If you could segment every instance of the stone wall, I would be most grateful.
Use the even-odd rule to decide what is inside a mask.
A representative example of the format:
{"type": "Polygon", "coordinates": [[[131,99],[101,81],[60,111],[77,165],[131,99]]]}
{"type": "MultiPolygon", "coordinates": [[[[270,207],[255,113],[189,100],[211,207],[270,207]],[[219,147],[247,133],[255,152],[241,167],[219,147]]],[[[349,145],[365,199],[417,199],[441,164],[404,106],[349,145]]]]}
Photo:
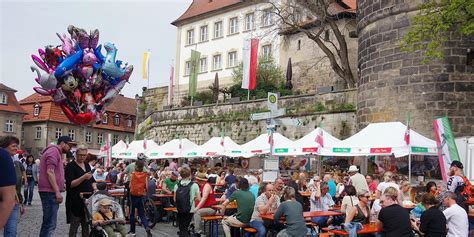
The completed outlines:
{"type": "MultiPolygon", "coordinates": [[[[148,139],[152,139],[160,144],[181,136],[199,144],[206,142],[211,137],[220,135],[221,128],[225,128],[225,134],[239,143],[245,143],[266,132],[266,121],[250,121],[249,116],[253,113],[266,111],[266,100],[254,100],[235,103],[230,103],[197,107],[186,107],[162,111],[157,111],[150,115],[149,119],[141,124],[143,135],[148,139]]],[[[322,122],[323,128],[338,138],[346,138],[355,132],[355,114],[356,90],[349,90],[332,93],[282,97],[279,101],[279,108],[287,108],[287,114],[283,117],[297,117],[303,122],[301,127],[281,126],[276,130],[291,139],[296,139],[300,138],[314,129],[322,122]]]]}
{"type": "Polygon", "coordinates": [[[445,59],[422,64],[418,53],[411,53],[401,52],[399,44],[400,40],[409,30],[411,20],[416,13],[420,0],[385,0],[381,1],[367,0],[357,0],[358,8],[359,64],[360,75],[358,91],[357,119],[358,129],[365,127],[369,123],[387,121],[405,121],[408,112],[413,115],[413,128],[424,135],[433,138],[432,120],[437,116],[448,116],[455,136],[474,135],[474,88],[473,65],[466,65],[467,49],[474,46],[474,38],[467,39],[456,33],[452,32],[448,33],[449,39],[445,47],[445,59]]]}
{"type": "Polygon", "coordinates": [[[162,108],[168,104],[167,99],[168,101],[168,86],[162,86],[160,87],[150,88],[144,91],[142,95],[142,97],[145,101],[147,105],[147,110],[144,114],[149,114],[153,111],[160,110],[164,109],[162,108]]]}

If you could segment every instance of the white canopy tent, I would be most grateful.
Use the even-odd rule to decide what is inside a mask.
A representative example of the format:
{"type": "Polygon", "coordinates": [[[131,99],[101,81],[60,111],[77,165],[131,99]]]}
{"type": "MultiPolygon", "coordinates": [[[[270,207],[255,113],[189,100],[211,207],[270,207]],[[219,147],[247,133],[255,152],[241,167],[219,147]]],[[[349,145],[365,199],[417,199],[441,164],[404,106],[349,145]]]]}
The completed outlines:
{"type": "Polygon", "coordinates": [[[316,140],[317,136],[320,135],[322,136],[323,146],[327,146],[331,147],[340,142],[341,141],[327,132],[323,129],[318,127],[303,137],[299,139],[294,142],[294,146],[298,155],[314,154],[323,155],[330,155],[328,154],[324,154],[322,149],[321,149],[320,145],[316,140]]]}
{"type": "Polygon", "coordinates": [[[181,139],[175,139],[168,142],[160,146],[160,150],[156,156],[154,157],[158,159],[165,158],[175,158],[186,157],[184,151],[195,149],[199,146],[198,145],[185,138],[181,139]]]}
{"type": "Polygon", "coordinates": [[[152,155],[156,153],[160,150],[160,146],[156,144],[153,140],[136,140],[131,142],[128,146],[128,148],[118,153],[117,158],[128,159],[137,159],[137,157],[139,153],[143,153],[149,158],[153,160],[152,155]]]}
{"type": "Polygon", "coordinates": [[[410,154],[427,155],[437,155],[437,147],[436,142],[423,136],[411,129],[409,130],[410,138],[410,143],[408,146],[404,139],[407,128],[405,125],[400,122],[388,122],[384,123],[375,123],[371,124],[352,136],[331,146],[324,146],[321,153],[334,156],[356,156],[379,155],[393,155],[396,157],[402,157],[410,154]]]}
{"type": "Polygon", "coordinates": [[[237,157],[248,156],[248,154],[243,151],[240,145],[234,142],[230,137],[227,136],[223,138],[221,137],[213,137],[205,143],[197,147],[184,151],[183,153],[185,157],[214,157],[218,156],[237,157]]]}
{"type": "Polygon", "coordinates": [[[118,143],[113,146],[112,147],[112,157],[116,157],[119,153],[127,149],[127,144],[122,140],[121,139],[118,143]]]}
{"type": "MultiPolygon", "coordinates": [[[[265,133],[252,140],[242,145],[242,150],[246,153],[246,157],[249,157],[262,154],[266,154],[270,153],[270,134],[265,133]]],[[[289,156],[298,155],[296,148],[295,150],[294,142],[279,133],[273,133],[273,154],[277,156],[289,156]]]]}

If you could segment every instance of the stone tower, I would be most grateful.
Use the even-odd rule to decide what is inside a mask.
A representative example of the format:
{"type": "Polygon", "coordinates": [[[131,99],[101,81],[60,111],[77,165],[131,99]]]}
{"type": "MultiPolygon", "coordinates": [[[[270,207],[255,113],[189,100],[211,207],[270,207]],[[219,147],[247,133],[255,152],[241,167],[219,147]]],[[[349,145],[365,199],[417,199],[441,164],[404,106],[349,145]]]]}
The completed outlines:
{"type": "Polygon", "coordinates": [[[357,123],[360,129],[372,122],[395,121],[405,122],[408,112],[412,114],[412,127],[424,135],[432,138],[434,135],[432,121],[436,116],[448,116],[455,136],[474,135],[474,79],[472,61],[467,64],[468,53],[474,51],[474,41],[472,37],[468,39],[454,32],[449,32],[449,39],[445,46],[445,59],[422,65],[419,54],[400,52],[399,40],[408,32],[412,17],[417,14],[417,10],[420,0],[357,0],[357,6],[358,12],[359,74],[357,123]]]}

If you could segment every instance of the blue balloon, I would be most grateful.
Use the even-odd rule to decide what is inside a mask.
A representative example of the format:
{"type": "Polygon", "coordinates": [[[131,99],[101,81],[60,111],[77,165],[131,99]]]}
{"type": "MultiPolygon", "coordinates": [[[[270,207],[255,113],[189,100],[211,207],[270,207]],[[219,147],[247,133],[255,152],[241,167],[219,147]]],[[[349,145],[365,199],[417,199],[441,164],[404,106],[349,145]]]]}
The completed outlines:
{"type": "Polygon", "coordinates": [[[123,76],[125,72],[119,67],[117,66],[115,58],[117,53],[117,49],[114,45],[110,43],[106,43],[104,46],[105,50],[106,48],[107,54],[104,63],[102,64],[102,68],[103,72],[105,72],[110,76],[115,78],[119,78],[123,76]]]}
{"type": "Polygon", "coordinates": [[[103,64],[105,60],[105,57],[101,52],[102,45],[100,45],[102,44],[98,45],[96,49],[94,51],[95,56],[96,54],[97,61],[101,64],[103,64]]]}
{"type": "Polygon", "coordinates": [[[63,60],[57,67],[54,73],[54,76],[59,79],[60,78],[64,76],[66,72],[72,70],[76,65],[81,60],[83,56],[83,52],[79,45],[77,43],[76,52],[63,60]]]}

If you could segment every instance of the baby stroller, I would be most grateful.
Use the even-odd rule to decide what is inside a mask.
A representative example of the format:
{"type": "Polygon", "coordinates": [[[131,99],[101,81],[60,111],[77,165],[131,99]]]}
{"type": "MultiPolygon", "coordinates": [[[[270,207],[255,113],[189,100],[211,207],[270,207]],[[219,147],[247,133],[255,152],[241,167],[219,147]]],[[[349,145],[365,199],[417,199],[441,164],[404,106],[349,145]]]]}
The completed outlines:
{"type": "Polygon", "coordinates": [[[86,208],[85,212],[86,214],[86,219],[90,226],[91,232],[89,236],[92,237],[116,237],[114,236],[108,236],[104,229],[98,225],[93,225],[93,214],[98,211],[99,204],[102,200],[106,199],[110,200],[110,208],[114,215],[112,219],[107,221],[108,224],[119,223],[125,223],[125,219],[124,216],[123,211],[120,204],[106,191],[101,190],[91,195],[88,199],[84,199],[85,204],[86,208]]]}

